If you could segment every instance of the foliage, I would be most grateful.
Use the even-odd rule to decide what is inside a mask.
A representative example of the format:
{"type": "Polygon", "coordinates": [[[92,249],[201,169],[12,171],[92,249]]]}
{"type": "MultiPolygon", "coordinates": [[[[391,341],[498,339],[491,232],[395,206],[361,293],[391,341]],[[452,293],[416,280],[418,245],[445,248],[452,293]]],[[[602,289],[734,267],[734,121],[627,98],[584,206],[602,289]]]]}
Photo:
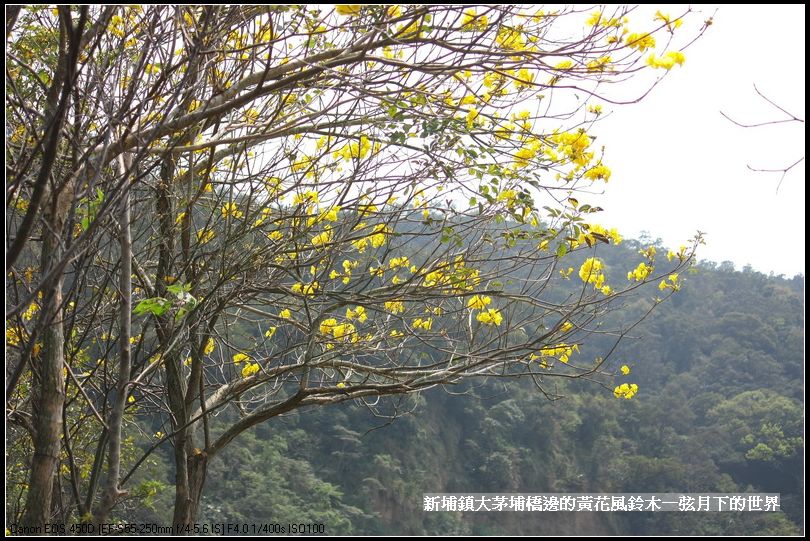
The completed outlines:
{"type": "MultiPolygon", "coordinates": [[[[623,241],[617,230],[595,223],[599,209],[584,200],[612,176],[593,130],[606,104],[626,100],[621,83],[636,73],[649,88],[686,60],[682,51],[702,30],[678,29],[691,12],[630,22],[627,8],[583,13],[577,7],[545,12],[516,6],[413,6],[72,6],[14,8],[9,12],[7,90],[7,222],[9,419],[34,443],[24,522],[42,525],[57,508],[65,520],[104,521],[115,511],[126,519],[126,489],[154,453],[171,444],[175,494],[172,525],[195,523],[209,465],[237,436],[269,419],[303,408],[356,400],[381,415],[392,397],[479,380],[531,378],[544,398],[560,398],[556,381],[586,377],[627,400],[644,391],[633,381],[617,381],[607,353],[583,353],[596,331],[622,338],[653,309],[680,289],[682,273],[692,265],[699,238],[664,257],[651,246],[639,247],[626,279],[606,262],[609,251],[623,241]],[[129,432],[151,441],[138,458],[127,453],[129,432]],[[610,313],[641,305],[619,321],[610,313]],[[65,490],[52,490],[57,470],[65,490]]],[[[142,478],[138,493],[151,502],[159,488],[142,478]]],[[[506,465],[493,458],[490,472],[506,471],[506,465]]]]}

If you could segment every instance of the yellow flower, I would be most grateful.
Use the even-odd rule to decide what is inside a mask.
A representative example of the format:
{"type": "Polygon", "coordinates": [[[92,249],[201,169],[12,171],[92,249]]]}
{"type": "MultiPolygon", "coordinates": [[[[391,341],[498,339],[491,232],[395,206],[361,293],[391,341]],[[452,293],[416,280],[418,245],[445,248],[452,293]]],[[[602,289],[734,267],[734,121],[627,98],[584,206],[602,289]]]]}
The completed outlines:
{"type": "Polygon", "coordinates": [[[330,242],[332,238],[332,231],[329,229],[327,229],[312,238],[311,243],[314,246],[320,246],[326,244],[330,242]]]}
{"type": "Polygon", "coordinates": [[[213,230],[207,229],[202,229],[204,230],[197,231],[196,235],[199,243],[201,244],[205,244],[214,238],[215,234],[213,230]]]}
{"type": "Polygon", "coordinates": [[[333,329],[337,324],[337,320],[334,318],[328,318],[330,319],[323,320],[320,325],[319,329],[322,334],[331,334],[333,329]]]}
{"type": "Polygon", "coordinates": [[[319,286],[317,281],[310,284],[303,284],[299,282],[292,286],[291,291],[298,294],[308,296],[314,296],[317,291],[319,286]]]}
{"type": "Polygon", "coordinates": [[[238,353],[232,356],[232,358],[234,363],[238,364],[239,363],[249,360],[251,358],[246,354],[242,353],[238,353]]]}
{"type": "Polygon", "coordinates": [[[492,325],[496,326],[500,325],[503,319],[501,312],[497,309],[488,309],[487,311],[479,313],[476,317],[478,321],[485,325],[492,325]]]}
{"type": "Polygon", "coordinates": [[[25,321],[30,321],[39,310],[39,306],[36,302],[32,302],[29,306],[25,311],[22,316],[25,321]]]}
{"type": "Polygon", "coordinates": [[[640,52],[643,52],[650,48],[654,48],[656,44],[654,37],[649,34],[641,34],[633,33],[628,35],[627,36],[625,42],[628,47],[636,49],[640,52]]]}
{"type": "Polygon", "coordinates": [[[585,282],[595,282],[595,276],[602,272],[602,264],[601,260],[591,257],[584,261],[579,271],[580,278],[585,282]]]}
{"type": "Polygon", "coordinates": [[[683,21],[680,18],[674,21],[671,21],[671,16],[665,14],[658,10],[655,15],[654,20],[660,20],[664,22],[668,30],[671,34],[677,28],[681,26],[683,21]]]}
{"type": "Polygon", "coordinates": [[[389,268],[393,270],[399,267],[408,267],[410,264],[409,260],[407,256],[401,257],[395,257],[390,259],[389,264],[389,268]]]}
{"type": "Polygon", "coordinates": [[[240,211],[235,203],[226,203],[221,210],[223,218],[233,217],[238,219],[242,217],[243,213],[240,211]]]}
{"type": "Polygon", "coordinates": [[[291,314],[290,310],[285,308],[280,312],[279,313],[279,317],[283,318],[284,319],[289,319],[291,318],[291,314]]]}
{"type": "MultiPolygon", "coordinates": [[[[553,346],[546,346],[540,350],[540,357],[557,357],[561,362],[566,363],[569,361],[569,357],[575,352],[579,352],[579,347],[577,344],[569,345],[564,343],[553,346]]],[[[534,354],[531,358],[532,359],[538,358],[534,354]]]]}
{"type": "Polygon", "coordinates": [[[629,400],[637,393],[638,389],[638,384],[629,384],[625,383],[614,388],[614,396],[618,398],[624,398],[629,400]]]}
{"type": "Polygon", "coordinates": [[[608,182],[611,175],[611,170],[606,166],[602,164],[599,164],[587,170],[584,175],[585,179],[594,180],[600,179],[608,182]]]}
{"type": "Polygon", "coordinates": [[[402,301],[388,301],[384,303],[385,309],[389,311],[394,314],[404,313],[405,309],[404,302],[402,301]]]}
{"type": "Polygon", "coordinates": [[[337,5],[335,6],[337,14],[344,16],[350,16],[359,15],[361,11],[362,5],[337,5]]]}
{"type": "Polygon", "coordinates": [[[622,374],[625,375],[625,376],[630,374],[632,372],[631,371],[630,367],[626,365],[622,365],[620,369],[622,374]]]}
{"type": "Polygon", "coordinates": [[[328,221],[333,222],[337,221],[338,217],[338,213],[341,209],[341,206],[335,206],[326,211],[321,214],[324,220],[328,221]]]}
{"type": "Polygon", "coordinates": [[[216,346],[216,344],[215,340],[211,337],[209,337],[206,343],[203,351],[204,355],[210,355],[214,350],[216,346]]]}
{"type": "Polygon", "coordinates": [[[9,326],[6,331],[6,338],[8,345],[12,346],[16,346],[20,344],[23,334],[23,333],[19,327],[13,327],[9,326]]]}
{"type": "Polygon", "coordinates": [[[510,201],[514,200],[517,196],[517,192],[511,189],[507,189],[500,192],[497,197],[495,201],[510,201]]]}
{"type": "Polygon", "coordinates": [[[479,116],[479,111],[475,107],[471,107],[468,112],[466,116],[466,123],[468,129],[472,129],[476,118],[479,116]]]}
{"type": "Polygon", "coordinates": [[[340,383],[337,383],[336,387],[342,389],[347,387],[346,383],[342,382],[338,382],[340,383]]]}
{"type": "Polygon", "coordinates": [[[653,271],[653,267],[647,265],[642,261],[632,272],[628,272],[627,276],[628,280],[633,281],[644,281],[649,275],[653,271]]]}
{"type": "Polygon", "coordinates": [[[251,124],[255,123],[259,116],[259,112],[256,108],[251,108],[244,112],[244,118],[246,123],[251,124]]]}
{"type": "Polygon", "coordinates": [[[652,54],[647,58],[647,64],[655,69],[662,68],[668,70],[672,69],[676,65],[682,65],[685,61],[685,56],[682,52],[674,51],[669,51],[659,58],[652,54]]]}
{"type": "Polygon", "coordinates": [[[295,195],[293,201],[293,205],[298,205],[304,203],[310,203],[317,204],[319,201],[319,195],[317,191],[310,190],[303,193],[295,195]]]}
{"type": "Polygon", "coordinates": [[[241,375],[246,378],[258,372],[260,368],[259,363],[248,363],[242,368],[241,375]]]}
{"type": "Polygon", "coordinates": [[[417,318],[413,321],[412,326],[416,329],[422,329],[426,331],[430,331],[432,326],[433,321],[430,317],[425,319],[417,318]]]}
{"type": "Polygon", "coordinates": [[[659,284],[658,288],[662,291],[670,287],[674,291],[679,291],[680,285],[678,281],[679,277],[678,273],[673,273],[668,276],[669,284],[666,280],[662,280],[659,284]]]}
{"type": "Polygon", "coordinates": [[[474,9],[469,9],[464,11],[461,23],[462,23],[462,29],[466,31],[481,31],[486,29],[488,24],[488,19],[486,15],[477,15],[474,9]]]}
{"type": "Polygon", "coordinates": [[[346,316],[348,320],[352,320],[356,318],[360,323],[365,322],[368,318],[365,308],[361,306],[357,306],[354,310],[347,308],[346,312],[346,316]]]}
{"type": "Polygon", "coordinates": [[[357,337],[355,333],[355,328],[353,324],[349,323],[335,325],[332,329],[332,334],[336,339],[340,339],[346,337],[352,337],[356,341],[357,337]]]}
{"type": "Polygon", "coordinates": [[[486,306],[491,303],[491,298],[488,296],[483,296],[475,295],[467,302],[467,307],[473,309],[484,310],[486,306]]]}
{"type": "Polygon", "coordinates": [[[612,59],[610,56],[606,55],[588,62],[586,66],[588,70],[593,71],[605,71],[606,67],[611,63],[612,59]]]}
{"type": "Polygon", "coordinates": [[[569,331],[573,328],[573,324],[571,324],[571,323],[567,321],[562,325],[560,330],[564,333],[569,331]]]}
{"type": "Polygon", "coordinates": [[[516,89],[520,90],[528,88],[531,88],[532,84],[535,80],[535,75],[530,72],[527,68],[520,68],[517,73],[517,80],[515,84],[516,89]]]}
{"type": "Polygon", "coordinates": [[[264,336],[269,339],[273,337],[277,330],[277,327],[268,327],[270,328],[266,331],[264,336]]]}
{"type": "Polygon", "coordinates": [[[526,47],[526,41],[523,32],[518,29],[505,26],[501,26],[498,31],[495,38],[496,43],[504,49],[517,50],[524,50],[526,47]]]}

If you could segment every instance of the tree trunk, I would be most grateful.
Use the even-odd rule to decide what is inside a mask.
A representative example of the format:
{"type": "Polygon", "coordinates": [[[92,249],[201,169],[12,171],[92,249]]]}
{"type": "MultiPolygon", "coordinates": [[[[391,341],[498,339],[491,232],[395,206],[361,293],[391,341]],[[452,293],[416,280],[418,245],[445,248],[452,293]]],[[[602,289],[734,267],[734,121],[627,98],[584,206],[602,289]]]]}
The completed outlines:
{"type": "MultiPolygon", "coordinates": [[[[113,400],[108,422],[109,438],[107,477],[105,489],[96,519],[99,523],[104,523],[123,492],[119,489],[123,417],[127,402],[131,365],[131,345],[132,283],[131,277],[132,269],[132,245],[130,225],[130,198],[129,189],[125,187],[119,214],[121,271],[119,284],[120,306],[120,329],[119,346],[120,350],[116,394],[113,400]]],[[[131,165],[129,154],[119,157],[121,175],[126,176],[131,165]]]]}
{"type": "MultiPolygon", "coordinates": [[[[62,411],[65,399],[65,392],[63,371],[64,355],[63,300],[62,296],[63,278],[61,273],[53,284],[45,289],[42,309],[40,314],[43,333],[41,356],[32,358],[32,370],[34,379],[32,403],[34,435],[34,449],[25,510],[22,520],[23,526],[40,527],[50,521],[54,478],[58,470],[61,446],[62,411]]],[[[41,258],[42,275],[47,275],[61,258],[61,239],[67,207],[63,202],[73,197],[72,189],[68,187],[60,194],[52,194],[50,207],[44,212],[44,219],[49,226],[42,229],[43,240],[41,258]]]]}
{"type": "Polygon", "coordinates": [[[182,487],[179,478],[176,485],[176,489],[173,520],[173,535],[191,535],[195,533],[194,527],[197,520],[201,496],[207,473],[207,455],[201,452],[190,456],[186,459],[186,468],[187,476],[182,487]]]}

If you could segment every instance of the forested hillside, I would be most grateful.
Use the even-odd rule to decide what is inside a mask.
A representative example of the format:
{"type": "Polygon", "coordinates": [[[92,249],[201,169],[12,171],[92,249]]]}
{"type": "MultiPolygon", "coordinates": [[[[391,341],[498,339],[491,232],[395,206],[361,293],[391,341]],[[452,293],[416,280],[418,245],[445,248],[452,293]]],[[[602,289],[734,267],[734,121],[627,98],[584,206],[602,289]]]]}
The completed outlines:
{"type": "MultiPolygon", "coordinates": [[[[211,468],[200,520],[245,523],[324,522],[327,533],[384,534],[758,534],[798,534],[803,520],[803,278],[769,277],[751,270],[735,271],[731,264],[704,263],[684,279],[682,290],[624,339],[612,356],[613,365],[627,364],[640,390],[631,401],[614,397],[612,390],[581,380],[555,385],[565,398],[551,402],[529,382],[495,382],[450,389],[438,389],[374,408],[353,404],[311,410],[273,420],[242,436],[211,468]],[[782,493],[783,513],[759,514],[603,513],[599,514],[425,513],[421,510],[423,492],[741,492],[750,490],[782,493]]],[[[602,255],[608,269],[623,273],[642,244],[630,240],[602,255]]],[[[171,474],[166,467],[165,490],[158,491],[138,512],[143,520],[168,521],[161,500],[170,498],[171,474]]],[[[583,347],[582,356],[608,351],[613,336],[603,336],[583,347]]],[[[633,306],[621,313],[632,318],[633,306]]]]}

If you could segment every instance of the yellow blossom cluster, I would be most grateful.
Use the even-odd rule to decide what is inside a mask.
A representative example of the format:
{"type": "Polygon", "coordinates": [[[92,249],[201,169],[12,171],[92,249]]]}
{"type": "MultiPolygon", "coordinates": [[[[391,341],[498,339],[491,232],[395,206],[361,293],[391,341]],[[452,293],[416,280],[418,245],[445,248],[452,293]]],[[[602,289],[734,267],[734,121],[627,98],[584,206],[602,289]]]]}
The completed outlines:
{"type": "Polygon", "coordinates": [[[503,315],[501,313],[498,309],[488,309],[481,312],[476,315],[476,320],[480,322],[485,325],[498,326],[500,325],[503,319],[503,315]]]}
{"type": "Polygon", "coordinates": [[[572,345],[563,343],[557,345],[544,347],[539,350],[538,354],[533,353],[530,357],[530,360],[534,360],[541,359],[541,366],[545,368],[551,367],[548,363],[547,359],[552,358],[557,358],[560,362],[567,363],[574,352],[579,353],[579,344],[574,344],[572,345]]]}
{"type": "Polygon", "coordinates": [[[309,190],[302,193],[296,194],[293,199],[293,205],[308,204],[317,204],[319,201],[319,195],[317,191],[309,190]]]}
{"type": "Polygon", "coordinates": [[[687,246],[680,246],[678,253],[672,251],[668,251],[667,256],[668,261],[672,261],[676,257],[681,261],[685,260],[687,256],[686,251],[687,253],[687,246]]]}
{"type": "Polygon", "coordinates": [[[309,296],[314,296],[318,290],[319,286],[318,282],[315,281],[309,284],[297,283],[292,286],[291,289],[292,292],[300,295],[309,296]]]}
{"type": "Polygon", "coordinates": [[[488,19],[486,15],[477,15],[474,9],[469,9],[464,11],[461,22],[463,31],[482,31],[486,29],[488,25],[488,19]]]}
{"type": "Polygon", "coordinates": [[[606,295],[610,295],[612,291],[610,286],[604,284],[605,278],[602,261],[592,257],[585,260],[580,268],[579,273],[580,278],[586,283],[592,283],[595,289],[599,290],[606,295]]]}
{"type": "Polygon", "coordinates": [[[425,274],[422,286],[430,288],[448,288],[456,292],[467,291],[471,290],[480,283],[480,271],[466,266],[462,256],[456,256],[451,264],[445,261],[438,262],[436,269],[425,274]]]}
{"type": "MultiPolygon", "coordinates": [[[[379,248],[385,244],[387,237],[392,231],[383,224],[376,224],[372,229],[369,235],[358,239],[353,242],[354,247],[361,253],[365,252],[365,251],[369,245],[375,248],[379,248]]],[[[368,227],[366,223],[361,223],[353,229],[356,231],[361,230],[368,227]]]]}
{"type": "Polygon", "coordinates": [[[679,276],[676,272],[672,274],[670,274],[666,280],[662,280],[659,284],[659,290],[672,289],[673,291],[677,291],[680,289],[679,276]]]}
{"type": "Polygon", "coordinates": [[[395,300],[393,301],[388,301],[384,303],[385,309],[394,314],[404,313],[405,309],[404,301],[395,300]]]}
{"type": "Polygon", "coordinates": [[[653,36],[649,34],[644,34],[632,33],[626,36],[625,41],[628,47],[636,49],[640,52],[644,52],[648,49],[655,48],[656,42],[653,36]]]}
{"type": "Polygon", "coordinates": [[[640,282],[645,280],[650,274],[654,269],[654,267],[650,266],[643,262],[641,262],[634,270],[627,273],[627,279],[631,281],[635,281],[640,282]]]}
{"type": "Polygon", "coordinates": [[[357,306],[353,309],[347,307],[346,313],[346,317],[349,321],[356,320],[361,323],[365,322],[368,318],[366,310],[363,306],[357,306]]]}
{"type": "Polygon", "coordinates": [[[467,304],[467,307],[472,309],[483,310],[491,303],[491,298],[488,296],[483,296],[475,295],[471,298],[470,298],[467,304]]]}
{"type": "Polygon", "coordinates": [[[327,227],[324,231],[314,236],[311,241],[312,246],[318,247],[329,243],[332,239],[332,233],[331,228],[327,227]]]}
{"type": "Polygon", "coordinates": [[[638,385],[634,383],[632,384],[624,383],[614,388],[614,396],[617,398],[624,398],[629,400],[637,393],[638,389],[638,385]]]}
{"type": "Polygon", "coordinates": [[[654,54],[650,54],[647,59],[647,64],[652,67],[657,69],[661,68],[662,69],[670,70],[676,65],[682,65],[685,61],[685,56],[682,52],[674,51],[670,51],[659,57],[654,54]]]}
{"type": "Polygon", "coordinates": [[[341,273],[334,269],[330,272],[329,277],[331,279],[335,279],[342,276],[342,282],[347,285],[350,281],[352,276],[352,271],[359,265],[359,261],[354,261],[346,259],[342,264],[343,272],[341,273]]]}
{"type": "Polygon", "coordinates": [[[235,203],[226,203],[221,210],[222,216],[227,219],[227,218],[232,217],[237,219],[243,217],[243,212],[239,209],[235,203]]]}
{"type": "Polygon", "coordinates": [[[322,334],[327,335],[331,335],[334,339],[339,340],[347,341],[352,343],[357,342],[359,338],[356,332],[355,326],[351,323],[340,323],[334,318],[330,318],[321,322],[319,329],[322,334]]]}
{"type": "Polygon", "coordinates": [[[592,142],[592,138],[586,134],[584,130],[579,130],[575,132],[557,132],[549,136],[550,141],[556,145],[555,152],[546,153],[554,161],[560,160],[559,155],[561,155],[567,160],[581,168],[587,166],[593,158],[593,153],[588,150],[592,142]]]}
{"type": "Polygon", "coordinates": [[[421,329],[426,331],[430,331],[432,327],[433,321],[432,317],[424,318],[417,318],[412,322],[412,326],[416,329],[421,329]]]}
{"type": "MultiPolygon", "coordinates": [[[[332,154],[333,159],[342,158],[346,161],[350,161],[353,159],[362,159],[369,155],[372,150],[372,145],[367,136],[362,135],[358,142],[350,142],[345,145],[339,150],[334,151],[332,154]]],[[[375,143],[374,151],[376,152],[379,148],[379,143],[375,143]]]]}
{"type": "Polygon", "coordinates": [[[586,232],[584,231],[585,227],[583,225],[583,231],[581,231],[577,238],[577,245],[579,245],[587,243],[589,246],[595,244],[598,236],[603,240],[609,240],[616,245],[620,245],[623,239],[616,228],[612,228],[609,230],[598,224],[589,224],[586,232]]]}

